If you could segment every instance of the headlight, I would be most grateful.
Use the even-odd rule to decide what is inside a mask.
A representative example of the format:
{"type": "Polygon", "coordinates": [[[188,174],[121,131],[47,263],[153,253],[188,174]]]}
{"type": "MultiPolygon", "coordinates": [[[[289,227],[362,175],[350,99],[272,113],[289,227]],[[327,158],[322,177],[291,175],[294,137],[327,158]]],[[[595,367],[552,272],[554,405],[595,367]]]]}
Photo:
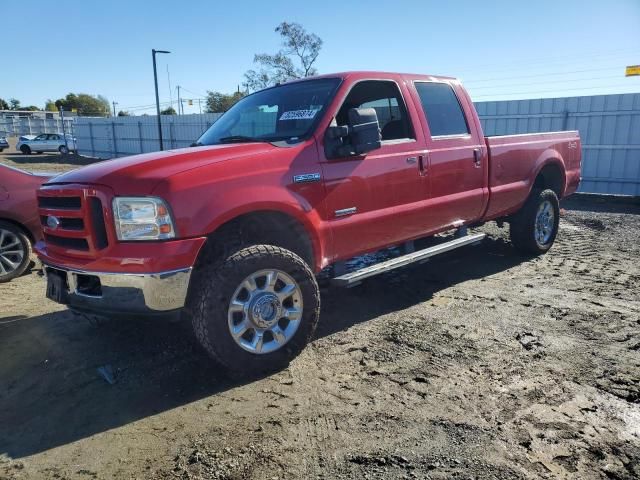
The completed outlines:
{"type": "Polygon", "coordinates": [[[168,239],[176,237],[171,215],[166,203],[162,199],[155,197],[116,197],[113,201],[113,206],[115,226],[118,239],[123,241],[168,239]]]}

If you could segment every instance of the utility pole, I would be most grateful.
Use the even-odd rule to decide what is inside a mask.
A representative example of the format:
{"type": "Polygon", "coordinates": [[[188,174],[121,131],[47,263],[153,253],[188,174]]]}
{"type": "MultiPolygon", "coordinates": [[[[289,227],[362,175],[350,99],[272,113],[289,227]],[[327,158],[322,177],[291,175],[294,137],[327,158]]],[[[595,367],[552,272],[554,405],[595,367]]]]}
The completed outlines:
{"type": "Polygon", "coordinates": [[[201,101],[201,100],[199,97],[198,99],[199,113],[202,114],[201,101]]]}
{"type": "Polygon", "coordinates": [[[113,115],[115,118],[116,114],[116,105],[119,103],[114,101],[112,102],[113,106],[113,115]]]}
{"type": "Polygon", "coordinates": [[[167,63],[166,70],[167,68],[167,73],[168,85],[170,97],[170,105],[173,109],[173,104],[172,89],[171,85],[169,69],[167,63]]]}
{"type": "Polygon", "coordinates": [[[161,151],[163,150],[162,129],[161,121],[160,106],[158,88],[157,74],[156,59],[156,53],[170,54],[170,51],[165,51],[152,49],[152,54],[154,77],[155,92],[156,100],[157,119],[159,142],[159,146],[161,151]]]}
{"type": "Polygon", "coordinates": [[[178,85],[175,87],[177,88],[178,104],[178,114],[181,114],[181,108],[182,106],[180,96],[180,88],[182,88],[178,85]]]}
{"type": "Polygon", "coordinates": [[[67,153],[68,151],[68,142],[65,128],[65,124],[63,106],[59,107],[59,111],[62,124],[63,137],[65,142],[65,146],[67,149],[67,153]]]}

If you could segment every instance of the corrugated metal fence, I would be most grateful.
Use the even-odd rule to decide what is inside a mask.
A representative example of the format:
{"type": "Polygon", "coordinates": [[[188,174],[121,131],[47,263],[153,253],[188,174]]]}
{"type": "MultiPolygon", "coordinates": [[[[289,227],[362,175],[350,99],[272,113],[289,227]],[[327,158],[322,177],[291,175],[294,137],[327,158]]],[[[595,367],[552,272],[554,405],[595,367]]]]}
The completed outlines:
{"type": "Polygon", "coordinates": [[[579,130],[582,142],[583,155],[581,192],[612,194],[640,195],[640,93],[528,100],[481,102],[475,104],[482,123],[485,135],[498,135],[528,133],[561,130],[579,130]]]}
{"type": "MultiPolygon", "coordinates": [[[[62,128],[62,120],[58,118],[54,118],[48,119],[44,118],[16,117],[9,118],[0,118],[0,135],[6,136],[37,135],[43,133],[63,133],[62,128]]],[[[66,134],[74,134],[74,117],[64,118],[66,134]]]]}
{"type": "MultiPolygon", "coordinates": [[[[159,142],[156,116],[138,116],[134,117],[116,117],[104,118],[82,117],[77,118],[75,125],[75,133],[79,154],[101,158],[111,158],[155,151],[159,150],[159,142]]],[[[162,123],[163,145],[165,149],[188,147],[222,114],[209,114],[175,115],[162,115],[162,123]]]]}

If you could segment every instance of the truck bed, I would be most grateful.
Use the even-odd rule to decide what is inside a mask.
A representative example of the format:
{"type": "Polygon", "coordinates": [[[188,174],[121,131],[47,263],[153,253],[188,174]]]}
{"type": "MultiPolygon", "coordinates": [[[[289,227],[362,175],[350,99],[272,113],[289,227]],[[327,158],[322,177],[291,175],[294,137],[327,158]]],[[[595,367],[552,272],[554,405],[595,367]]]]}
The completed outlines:
{"type": "Polygon", "coordinates": [[[485,141],[489,155],[488,185],[490,193],[490,200],[485,216],[487,220],[511,214],[519,209],[525,201],[532,187],[531,183],[539,172],[543,163],[553,158],[552,166],[546,166],[552,176],[553,165],[557,166],[559,189],[558,194],[561,198],[576,191],[580,178],[580,140],[578,130],[540,133],[496,136],[486,136],[485,141]],[[566,176],[561,172],[566,171],[566,176]]]}

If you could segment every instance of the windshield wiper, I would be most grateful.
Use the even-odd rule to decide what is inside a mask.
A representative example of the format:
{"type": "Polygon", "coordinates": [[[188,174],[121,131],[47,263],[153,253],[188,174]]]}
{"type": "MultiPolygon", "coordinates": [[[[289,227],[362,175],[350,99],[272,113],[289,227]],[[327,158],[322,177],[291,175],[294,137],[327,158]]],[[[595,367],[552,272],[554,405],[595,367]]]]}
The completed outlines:
{"type": "Polygon", "coordinates": [[[253,142],[269,142],[270,140],[263,138],[253,137],[241,135],[231,135],[233,136],[228,136],[218,139],[218,143],[232,143],[253,142]]]}

